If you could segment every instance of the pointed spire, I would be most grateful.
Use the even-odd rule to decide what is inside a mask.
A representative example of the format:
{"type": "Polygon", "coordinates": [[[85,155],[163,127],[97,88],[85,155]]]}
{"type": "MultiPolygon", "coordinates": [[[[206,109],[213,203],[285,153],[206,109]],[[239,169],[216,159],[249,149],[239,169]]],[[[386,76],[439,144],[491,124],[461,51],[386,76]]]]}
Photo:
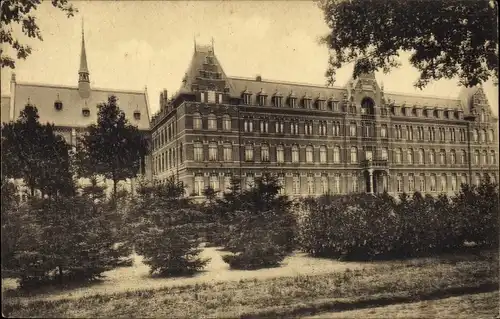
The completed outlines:
{"type": "Polygon", "coordinates": [[[84,29],[84,23],[82,17],[82,35],[81,52],[80,59],[79,78],[78,85],[79,93],[82,98],[88,98],[90,95],[90,85],[89,72],[87,62],[86,52],[85,48],[84,29]]]}

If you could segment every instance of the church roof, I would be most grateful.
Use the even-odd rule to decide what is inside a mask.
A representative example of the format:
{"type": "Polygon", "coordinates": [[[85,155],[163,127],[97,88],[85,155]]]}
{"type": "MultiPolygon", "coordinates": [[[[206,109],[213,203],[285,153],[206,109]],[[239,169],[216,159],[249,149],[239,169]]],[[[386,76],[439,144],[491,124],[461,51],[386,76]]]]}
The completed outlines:
{"type": "Polygon", "coordinates": [[[113,95],[117,96],[119,108],[125,113],[126,117],[132,125],[136,125],[140,130],[148,130],[150,117],[147,101],[146,92],[130,91],[125,91],[110,89],[106,89],[92,88],[91,93],[89,98],[81,98],[79,94],[78,87],[42,84],[24,83],[16,83],[14,102],[14,120],[18,118],[21,111],[29,101],[32,104],[37,107],[39,114],[41,123],[49,122],[61,127],[76,127],[83,128],[96,122],[98,109],[96,108],[99,104],[107,102],[109,96],[113,95]],[[57,101],[62,102],[62,109],[58,110],[54,104],[57,101]],[[82,111],[86,106],[90,112],[88,116],[84,116],[82,111]],[[134,113],[140,111],[140,118],[135,120],[134,113]]]}

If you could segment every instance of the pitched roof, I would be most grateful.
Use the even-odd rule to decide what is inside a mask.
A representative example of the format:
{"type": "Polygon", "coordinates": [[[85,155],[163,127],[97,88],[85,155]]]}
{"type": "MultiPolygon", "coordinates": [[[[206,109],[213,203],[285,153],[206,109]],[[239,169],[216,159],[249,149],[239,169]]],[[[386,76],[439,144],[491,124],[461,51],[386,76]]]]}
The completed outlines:
{"type": "Polygon", "coordinates": [[[256,94],[262,90],[273,94],[277,92],[286,98],[293,94],[298,98],[301,98],[305,96],[315,99],[319,96],[326,99],[333,98],[340,101],[343,97],[344,88],[336,87],[329,87],[280,81],[258,80],[250,78],[230,77],[229,79],[232,84],[232,89],[231,94],[235,96],[239,96],[246,90],[253,94],[256,94]]]}
{"type": "Polygon", "coordinates": [[[27,83],[16,83],[14,102],[14,120],[18,118],[21,111],[28,102],[36,106],[39,112],[40,120],[41,123],[50,122],[57,126],[66,127],[75,127],[83,128],[96,122],[98,110],[96,106],[107,101],[109,96],[113,95],[117,96],[119,108],[125,113],[126,117],[132,125],[136,125],[141,130],[149,130],[150,115],[149,108],[147,101],[146,92],[130,91],[124,91],[109,89],[103,89],[93,88],[89,98],[81,98],[78,91],[78,87],[27,83]],[[56,110],[54,103],[61,100],[63,106],[61,110],[56,110]],[[89,109],[90,115],[87,117],[83,115],[82,110],[85,106],[89,109]],[[134,111],[140,111],[140,119],[134,119],[134,111]]]}
{"type": "Polygon", "coordinates": [[[411,107],[415,106],[424,107],[431,107],[459,109],[463,107],[459,99],[455,98],[435,97],[431,96],[417,95],[399,93],[383,92],[386,100],[388,104],[394,102],[394,104],[399,106],[404,105],[411,107]]]}

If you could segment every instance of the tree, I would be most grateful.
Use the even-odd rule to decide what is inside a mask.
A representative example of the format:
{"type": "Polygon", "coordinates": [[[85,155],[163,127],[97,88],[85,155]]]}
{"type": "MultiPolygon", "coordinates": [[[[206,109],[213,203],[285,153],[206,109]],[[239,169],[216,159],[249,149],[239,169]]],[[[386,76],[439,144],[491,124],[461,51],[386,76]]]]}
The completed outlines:
{"type": "Polygon", "coordinates": [[[74,184],[71,166],[71,152],[70,147],[62,137],[56,134],[53,124],[40,125],[38,111],[35,106],[28,104],[21,113],[19,119],[15,122],[5,123],[2,127],[2,174],[10,178],[21,178],[30,189],[32,197],[37,189],[46,195],[62,194],[71,195],[74,191],[74,184]]]}
{"type": "Polygon", "coordinates": [[[107,103],[99,105],[97,124],[90,125],[87,129],[87,133],[80,139],[81,143],[81,147],[78,157],[79,175],[83,177],[91,177],[97,175],[101,175],[113,181],[113,194],[116,198],[118,182],[126,179],[135,177],[138,173],[141,159],[146,155],[147,149],[147,142],[143,135],[136,126],[131,125],[125,117],[124,112],[119,109],[116,96],[110,96],[107,103]]]}
{"type": "Polygon", "coordinates": [[[442,1],[412,0],[410,5],[408,1],[398,0],[378,1],[374,0],[321,0],[319,3],[330,31],[322,40],[330,49],[329,67],[326,73],[331,85],[334,81],[336,69],[347,63],[360,59],[354,70],[355,77],[361,73],[382,69],[385,73],[400,65],[398,58],[400,51],[411,51],[410,63],[421,72],[415,87],[422,88],[432,80],[447,79],[458,77],[461,84],[470,87],[486,81],[491,77],[498,78],[498,24],[497,15],[498,5],[495,1],[481,0],[452,0],[442,1]]]}
{"type": "MultiPolygon", "coordinates": [[[[43,42],[43,39],[38,24],[37,18],[33,14],[41,4],[42,0],[4,0],[1,4],[1,20],[2,28],[0,31],[0,41],[2,49],[0,49],[0,62],[2,68],[6,67],[15,68],[15,60],[4,51],[4,43],[16,52],[17,59],[26,59],[31,53],[31,46],[22,44],[20,40],[15,37],[18,33],[13,29],[20,27],[23,34],[29,38],[35,38],[43,42]]],[[[69,0],[51,0],[52,6],[66,13],[67,17],[72,17],[78,10],[67,2],[69,0]]]]}

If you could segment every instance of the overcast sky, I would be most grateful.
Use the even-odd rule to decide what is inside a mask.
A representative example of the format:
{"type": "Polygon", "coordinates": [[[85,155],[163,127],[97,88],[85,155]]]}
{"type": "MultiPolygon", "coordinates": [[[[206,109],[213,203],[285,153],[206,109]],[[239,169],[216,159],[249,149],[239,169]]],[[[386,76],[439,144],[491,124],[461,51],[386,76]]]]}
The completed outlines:
{"type": "MultiPolygon", "coordinates": [[[[209,44],[213,36],[215,44],[215,52],[228,76],[255,77],[258,73],[265,79],[293,81],[323,85],[327,82],[324,76],[327,65],[328,55],[326,47],[318,44],[318,38],[328,32],[321,12],[314,3],[303,1],[264,1],[245,2],[241,1],[155,2],[125,1],[119,2],[73,1],[80,13],[70,19],[46,2],[37,10],[44,41],[27,41],[33,45],[33,54],[25,61],[18,61],[15,71],[18,81],[54,84],[77,85],[81,37],[81,21],[84,16],[86,47],[92,87],[143,90],[147,86],[151,111],[155,112],[158,108],[159,91],[166,88],[170,96],[178,90],[193,53],[194,36],[199,44],[209,44]]],[[[456,97],[460,89],[456,80],[444,80],[430,84],[423,92],[412,87],[419,74],[408,64],[408,56],[404,54],[401,58],[403,66],[386,75],[377,72],[377,80],[384,83],[386,91],[449,97],[456,97]]],[[[484,87],[494,114],[498,114],[498,89],[490,81],[484,87]]],[[[347,65],[338,71],[337,85],[344,85],[351,75],[353,66],[347,65]]],[[[9,94],[10,70],[2,69],[2,95],[9,94]]]]}

